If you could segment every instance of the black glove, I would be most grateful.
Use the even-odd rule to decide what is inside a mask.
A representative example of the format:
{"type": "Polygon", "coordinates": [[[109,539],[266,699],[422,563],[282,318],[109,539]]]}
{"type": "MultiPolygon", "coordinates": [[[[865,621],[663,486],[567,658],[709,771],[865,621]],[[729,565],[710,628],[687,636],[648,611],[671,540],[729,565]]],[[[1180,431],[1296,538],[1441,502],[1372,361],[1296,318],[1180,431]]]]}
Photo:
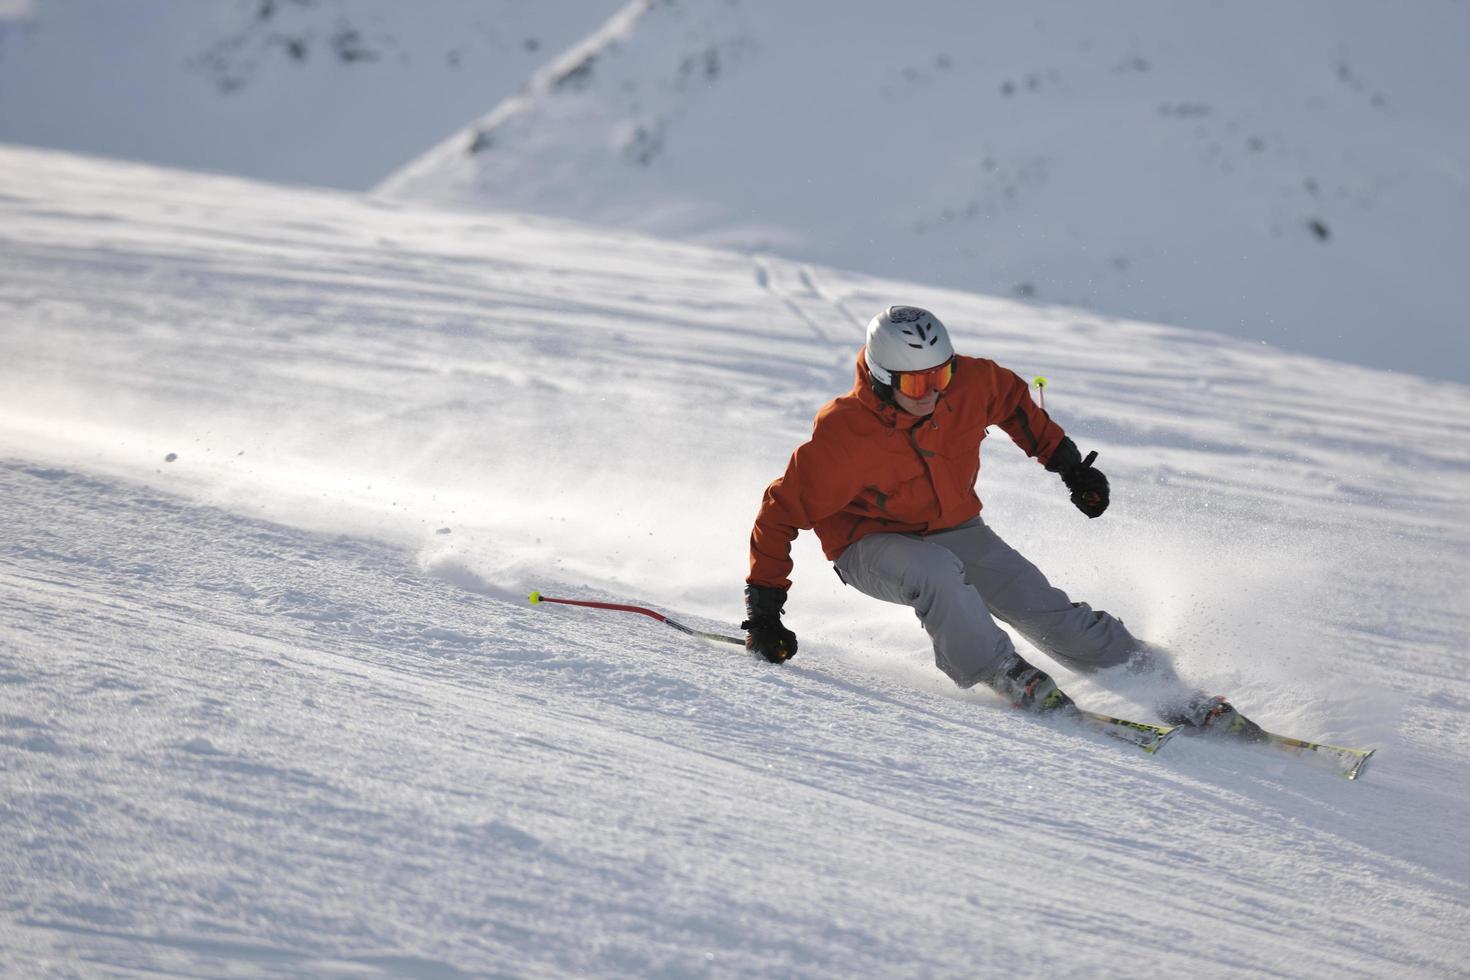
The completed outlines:
{"type": "Polygon", "coordinates": [[[1110,497],[1108,480],[1103,473],[1092,466],[1098,452],[1092,451],[1084,460],[1071,438],[1065,438],[1050,458],[1046,468],[1050,471],[1058,473],[1071,493],[1072,503],[1088,518],[1100,517],[1107,509],[1110,497]]]}
{"type": "Polygon", "coordinates": [[[746,598],[747,620],[741,624],[741,628],[747,631],[746,648],[774,663],[783,663],[797,653],[797,639],[794,633],[782,625],[780,618],[787,595],[786,589],[747,585],[745,592],[746,598]]]}

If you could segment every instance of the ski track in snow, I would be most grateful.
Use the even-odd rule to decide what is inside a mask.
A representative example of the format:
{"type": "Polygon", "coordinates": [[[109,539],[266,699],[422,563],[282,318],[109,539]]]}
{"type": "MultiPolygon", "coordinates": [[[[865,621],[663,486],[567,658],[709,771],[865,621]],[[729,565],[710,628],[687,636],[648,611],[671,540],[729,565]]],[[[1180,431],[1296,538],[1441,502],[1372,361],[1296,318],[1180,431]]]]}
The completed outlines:
{"type": "MultiPolygon", "coordinates": [[[[1232,340],[768,261],[762,289],[747,258],[514,215],[455,216],[375,201],[16,150],[0,150],[0,922],[0,972],[290,975],[945,975],[1128,972],[1287,976],[1453,975],[1470,959],[1470,835],[1460,818],[1470,787],[1464,643],[1470,392],[1447,385],[1426,399],[1413,379],[1260,350],[1232,340]],[[1356,785],[1272,755],[1178,740],[1153,759],[1099,737],[1020,718],[982,693],[954,691],[934,671],[911,615],[846,595],[803,536],[791,612],[803,655],[779,670],[635,617],[527,605],[529,590],[651,603],[702,629],[732,630],[754,505],[823,400],[848,385],[864,312],[910,300],[940,309],[967,348],[1053,381],[1047,402],[1082,443],[1100,448],[1119,497],[1103,522],[1081,522],[1057,486],[1002,439],[987,442],[982,482],[989,520],[1079,596],[1119,612],[1274,730],[1381,748],[1356,785]]],[[[1140,710],[1088,680],[1067,687],[1103,710],[1140,710]]]]}

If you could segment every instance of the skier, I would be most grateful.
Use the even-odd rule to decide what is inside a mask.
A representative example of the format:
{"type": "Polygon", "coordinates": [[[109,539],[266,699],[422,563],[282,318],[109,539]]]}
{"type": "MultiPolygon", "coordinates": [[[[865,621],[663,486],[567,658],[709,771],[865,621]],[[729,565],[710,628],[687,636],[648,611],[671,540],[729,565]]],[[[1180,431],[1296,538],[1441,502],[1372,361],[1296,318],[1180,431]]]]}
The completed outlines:
{"type": "Polygon", "coordinates": [[[1019,707],[1038,713],[1076,713],[1076,706],[1048,674],[1023,659],[995,618],[1007,623],[1053,659],[1079,672],[1108,671],[1120,681],[1148,677],[1167,693],[1157,706],[1168,723],[1249,738],[1262,731],[1225,700],[1184,687],[1164,654],[1134,638],[1119,619],[1071,599],[984,523],[976,490],[980,447],[988,426],[997,425],[1028,455],[1060,477],[1077,509],[1090,518],[1102,516],[1110,502],[1108,479],[1033,399],[1023,378],[987,359],[956,355],[944,324],[930,311],[911,306],[890,306],[869,321],[852,391],[826,404],[815,417],[812,438],[794,451],[783,475],[768,486],[752,530],[746,594],[746,646],[769,661],[781,664],[797,653],[797,637],[781,621],[790,585],[790,545],[800,530],[814,529],[842,582],[876,599],[911,606],[932,641],[936,665],[963,689],[983,683],[1019,707]]]}

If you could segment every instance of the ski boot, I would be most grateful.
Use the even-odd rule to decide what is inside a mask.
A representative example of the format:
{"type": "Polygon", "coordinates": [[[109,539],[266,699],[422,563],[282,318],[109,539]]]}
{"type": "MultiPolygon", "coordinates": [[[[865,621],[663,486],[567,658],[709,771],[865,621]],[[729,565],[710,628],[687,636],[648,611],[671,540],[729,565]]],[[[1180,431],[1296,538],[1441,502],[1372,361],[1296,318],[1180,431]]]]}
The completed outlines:
{"type": "Polygon", "coordinates": [[[1058,713],[1064,715],[1076,715],[1078,710],[1071,698],[1061,691],[1049,675],[1033,666],[1017,655],[989,682],[989,686],[1012,703],[1016,707],[1038,714],[1058,713]]]}
{"type": "Polygon", "coordinates": [[[1266,733],[1261,727],[1243,715],[1223,696],[1210,696],[1197,692],[1181,702],[1161,708],[1161,715],[1168,724],[1184,726],[1184,734],[1231,738],[1249,742],[1260,742],[1266,739],[1266,733]]]}

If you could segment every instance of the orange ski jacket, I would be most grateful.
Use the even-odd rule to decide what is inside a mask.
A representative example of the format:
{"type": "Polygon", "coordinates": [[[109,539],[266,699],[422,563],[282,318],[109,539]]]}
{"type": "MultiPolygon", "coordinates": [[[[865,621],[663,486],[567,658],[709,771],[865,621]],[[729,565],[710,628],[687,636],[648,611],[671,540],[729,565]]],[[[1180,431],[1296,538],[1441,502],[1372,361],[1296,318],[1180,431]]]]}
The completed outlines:
{"type": "Polygon", "coordinates": [[[930,416],[919,418],[881,401],[871,390],[869,374],[860,349],[854,389],[826,404],[816,415],[811,439],[795,450],[783,475],[767,487],[750,539],[750,585],[790,588],[791,544],[800,530],[814,529],[829,560],[836,560],[851,543],[876,532],[933,533],[951,528],[977,516],[983,506],[974,488],[980,465],[980,446],[990,425],[999,425],[1027,454],[1046,464],[1066,434],[1031,398],[1026,381],[988,359],[958,356],[952,381],[930,416]]]}

